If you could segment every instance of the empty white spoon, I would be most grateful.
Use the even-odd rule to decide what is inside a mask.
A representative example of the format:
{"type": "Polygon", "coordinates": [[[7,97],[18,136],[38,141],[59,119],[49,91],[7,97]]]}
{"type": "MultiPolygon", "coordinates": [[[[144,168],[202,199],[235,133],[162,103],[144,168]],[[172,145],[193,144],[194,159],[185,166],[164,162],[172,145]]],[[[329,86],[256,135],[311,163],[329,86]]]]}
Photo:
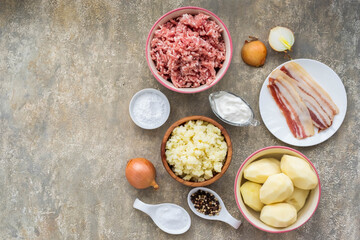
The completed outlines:
{"type": "Polygon", "coordinates": [[[205,219],[222,221],[229,224],[230,225],[236,229],[241,225],[241,221],[236,219],[230,215],[225,206],[222,200],[218,194],[212,190],[207,188],[202,187],[199,187],[192,189],[189,193],[187,198],[188,204],[191,210],[198,216],[205,219]],[[191,195],[197,192],[199,190],[201,190],[213,194],[219,202],[221,207],[220,211],[218,215],[211,216],[198,212],[191,200],[191,195]]]}
{"type": "Polygon", "coordinates": [[[151,204],[147,204],[143,202],[138,199],[134,201],[133,207],[145,213],[151,217],[154,222],[161,230],[170,234],[181,234],[186,232],[190,228],[191,224],[191,220],[190,216],[185,209],[175,204],[168,203],[164,203],[155,205],[151,204]]]}

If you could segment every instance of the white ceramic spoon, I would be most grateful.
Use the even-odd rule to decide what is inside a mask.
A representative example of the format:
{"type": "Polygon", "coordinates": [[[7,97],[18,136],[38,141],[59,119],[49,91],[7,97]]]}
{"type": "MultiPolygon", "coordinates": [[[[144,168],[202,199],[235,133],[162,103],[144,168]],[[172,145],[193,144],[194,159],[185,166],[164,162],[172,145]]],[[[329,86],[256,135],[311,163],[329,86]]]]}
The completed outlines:
{"type": "Polygon", "coordinates": [[[210,220],[215,220],[222,221],[229,224],[230,225],[236,229],[241,225],[241,221],[236,219],[230,215],[225,206],[222,200],[218,194],[212,190],[207,188],[202,187],[198,187],[191,190],[188,195],[187,201],[190,208],[196,215],[202,218],[210,220]],[[197,211],[194,205],[191,201],[191,195],[198,191],[198,190],[202,190],[206,192],[208,192],[214,195],[220,203],[221,209],[218,215],[212,216],[206,215],[197,211]]]}
{"type": "Polygon", "coordinates": [[[164,203],[155,205],[151,204],[147,204],[143,202],[138,199],[134,201],[133,207],[145,213],[150,216],[156,225],[162,230],[170,234],[181,234],[186,232],[190,228],[191,224],[191,220],[190,216],[185,209],[175,204],[168,203],[164,203]]]}

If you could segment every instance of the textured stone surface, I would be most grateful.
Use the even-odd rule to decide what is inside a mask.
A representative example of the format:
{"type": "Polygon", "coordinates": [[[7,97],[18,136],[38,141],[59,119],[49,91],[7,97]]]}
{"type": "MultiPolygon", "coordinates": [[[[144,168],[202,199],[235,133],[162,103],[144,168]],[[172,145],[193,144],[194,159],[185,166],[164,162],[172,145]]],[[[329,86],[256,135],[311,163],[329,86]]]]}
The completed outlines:
{"type": "Polygon", "coordinates": [[[283,1],[279,0],[263,1],[174,1],[122,1],[112,0],[56,1],[52,0],[34,1],[0,0],[0,239],[240,239],[357,239],[360,235],[359,163],[360,69],[360,4],[359,0],[337,1],[283,1]],[[233,183],[237,170],[245,158],[255,150],[270,145],[285,145],[270,134],[263,124],[257,127],[238,128],[223,124],[232,136],[234,155],[229,170],[221,179],[210,187],[221,195],[230,213],[244,222],[238,231],[223,223],[203,220],[191,213],[192,228],[182,236],[171,236],[158,229],[146,215],[132,208],[132,204],[136,197],[148,203],[173,202],[190,211],[185,200],[189,189],[172,180],[161,164],[159,148],[163,134],[173,121],[189,115],[203,115],[216,118],[211,111],[207,98],[209,93],[216,90],[229,89],[245,98],[253,107],[259,119],[258,94],[265,78],[273,68],[285,61],[283,54],[272,51],[267,44],[269,54],[265,65],[259,69],[249,67],[242,62],[239,52],[243,42],[249,34],[265,40],[271,27],[277,25],[287,26],[295,31],[296,41],[292,57],[316,59],[330,66],[342,79],[348,95],[348,108],[345,120],[339,131],[329,140],[315,147],[298,148],[314,162],[320,174],[322,186],[322,194],[319,208],[309,222],[297,230],[280,235],[269,234],[256,229],[243,218],[236,205],[233,192],[233,183]],[[225,23],[231,32],[234,48],[232,63],[225,77],[212,89],[198,94],[184,95],[169,91],[157,83],[147,67],[144,53],[146,37],[153,23],[163,14],[175,8],[188,5],[200,6],[216,13],[225,23]],[[148,131],[140,129],[131,120],[128,113],[128,103],[135,92],[148,87],[159,89],[168,97],[172,108],[169,120],[160,129],[148,131]],[[157,170],[160,190],[136,190],[127,183],[124,172],[127,160],[136,157],[150,158],[157,170]]]}

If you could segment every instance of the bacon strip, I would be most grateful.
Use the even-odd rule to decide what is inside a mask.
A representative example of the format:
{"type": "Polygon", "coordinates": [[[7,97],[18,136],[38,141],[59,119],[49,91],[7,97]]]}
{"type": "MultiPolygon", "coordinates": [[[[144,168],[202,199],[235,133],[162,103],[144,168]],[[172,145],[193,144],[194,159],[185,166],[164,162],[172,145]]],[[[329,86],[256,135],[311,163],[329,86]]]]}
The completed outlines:
{"type": "Polygon", "coordinates": [[[339,113],[339,109],[338,108],[329,95],[306,71],[305,69],[298,64],[294,62],[289,62],[282,67],[281,71],[288,75],[291,82],[296,89],[300,96],[303,100],[308,108],[314,124],[317,127],[321,130],[326,129],[331,126],[333,120],[335,115],[339,113]]]}
{"type": "Polygon", "coordinates": [[[290,82],[280,75],[276,78],[272,78],[270,75],[268,87],[270,91],[278,106],[282,112],[292,133],[296,138],[301,139],[315,135],[314,134],[314,126],[313,126],[309,111],[297,92],[290,82]]]}
{"type": "Polygon", "coordinates": [[[332,120],[324,109],[319,103],[318,100],[301,86],[300,85],[298,81],[297,81],[293,78],[289,76],[289,74],[284,71],[277,69],[271,73],[271,77],[276,79],[277,78],[281,76],[283,78],[290,82],[296,90],[299,95],[307,107],[314,125],[320,129],[325,129],[329,127],[332,123],[332,120]]]}

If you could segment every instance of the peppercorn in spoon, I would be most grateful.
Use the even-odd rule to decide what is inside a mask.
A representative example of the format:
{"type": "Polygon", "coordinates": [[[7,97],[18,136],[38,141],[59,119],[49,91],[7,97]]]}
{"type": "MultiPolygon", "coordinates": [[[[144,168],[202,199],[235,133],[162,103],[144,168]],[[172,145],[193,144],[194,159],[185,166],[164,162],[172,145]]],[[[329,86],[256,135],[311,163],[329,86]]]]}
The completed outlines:
{"type": "Polygon", "coordinates": [[[236,219],[230,215],[225,206],[222,200],[218,194],[210,189],[202,187],[198,187],[193,189],[189,192],[187,200],[188,200],[188,204],[191,210],[198,216],[205,219],[222,221],[229,224],[236,229],[241,225],[241,221],[236,219]]]}

